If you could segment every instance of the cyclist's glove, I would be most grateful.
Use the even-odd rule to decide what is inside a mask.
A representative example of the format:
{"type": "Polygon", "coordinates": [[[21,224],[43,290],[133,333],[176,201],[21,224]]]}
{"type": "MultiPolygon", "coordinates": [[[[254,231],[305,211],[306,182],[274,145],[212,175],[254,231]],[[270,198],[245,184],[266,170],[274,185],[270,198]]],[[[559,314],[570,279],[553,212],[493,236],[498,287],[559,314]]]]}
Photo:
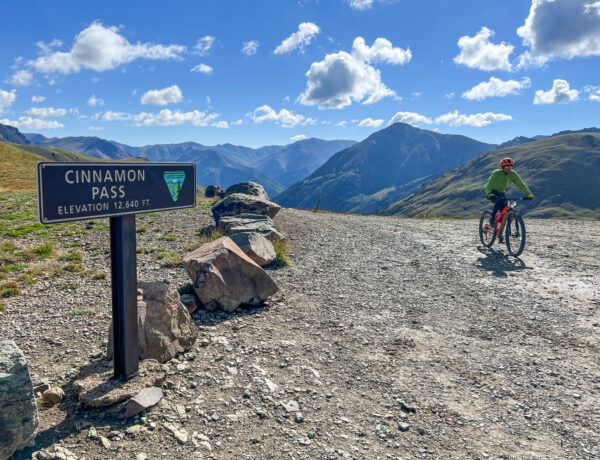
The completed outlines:
{"type": "Polygon", "coordinates": [[[492,193],[486,195],[488,199],[493,201],[496,197],[496,195],[492,193]]]}
{"type": "Polygon", "coordinates": [[[532,194],[530,194],[526,197],[525,198],[526,200],[530,200],[534,198],[534,195],[532,194]]]}

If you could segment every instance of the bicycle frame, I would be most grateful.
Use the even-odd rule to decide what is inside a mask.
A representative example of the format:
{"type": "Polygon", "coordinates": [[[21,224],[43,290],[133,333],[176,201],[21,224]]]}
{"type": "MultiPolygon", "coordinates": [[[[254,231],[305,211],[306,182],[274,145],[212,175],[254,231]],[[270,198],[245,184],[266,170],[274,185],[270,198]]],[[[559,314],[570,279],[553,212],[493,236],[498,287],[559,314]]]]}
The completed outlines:
{"type": "Polygon", "coordinates": [[[495,217],[496,229],[496,236],[502,235],[501,234],[504,229],[507,220],[510,213],[516,213],[513,208],[516,206],[516,200],[507,199],[507,204],[499,214],[497,213],[495,217]]]}

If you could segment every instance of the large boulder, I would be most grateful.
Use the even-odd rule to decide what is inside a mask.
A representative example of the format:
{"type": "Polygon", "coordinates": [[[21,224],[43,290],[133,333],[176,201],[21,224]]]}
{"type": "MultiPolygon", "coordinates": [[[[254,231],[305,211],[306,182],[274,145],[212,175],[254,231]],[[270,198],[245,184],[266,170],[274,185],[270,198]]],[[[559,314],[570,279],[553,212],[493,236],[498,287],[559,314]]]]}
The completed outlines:
{"type": "Polygon", "coordinates": [[[218,228],[224,235],[229,236],[239,233],[257,233],[273,242],[284,239],[283,235],[277,230],[272,219],[266,215],[248,214],[242,214],[235,216],[230,216],[222,217],[219,222],[218,228]]]}
{"type": "Polygon", "coordinates": [[[0,340],[0,460],[6,460],[15,452],[27,446],[34,437],[39,423],[37,407],[33,391],[33,387],[24,355],[14,342],[10,340],[0,340]]]}
{"type": "Polygon", "coordinates": [[[276,257],[276,253],[272,243],[263,236],[257,233],[237,233],[230,236],[230,237],[242,251],[261,267],[268,265],[275,261],[276,257]]]}
{"type": "Polygon", "coordinates": [[[207,309],[221,308],[226,311],[232,311],[242,304],[258,305],[279,290],[268,274],[251,259],[228,237],[222,237],[212,242],[201,246],[188,254],[184,258],[185,269],[192,281],[196,294],[207,309]]]}
{"type": "Polygon", "coordinates": [[[212,214],[218,225],[220,219],[225,216],[233,216],[241,214],[253,214],[266,215],[273,219],[281,208],[278,204],[259,197],[245,194],[235,193],[226,197],[217,203],[212,208],[212,214]]]}
{"type": "Polygon", "coordinates": [[[256,196],[264,200],[269,200],[268,195],[262,185],[255,182],[249,182],[244,182],[232,185],[227,188],[224,195],[226,197],[235,193],[239,193],[243,194],[256,196]]]}
{"type": "MultiPolygon", "coordinates": [[[[186,351],[193,347],[197,337],[198,331],[186,307],[181,303],[179,294],[173,285],[163,282],[140,282],[138,286],[138,339],[140,359],[153,359],[159,362],[165,362],[174,357],[179,353],[186,351]]],[[[109,330],[108,356],[112,358],[113,352],[112,323],[109,330]]]]}

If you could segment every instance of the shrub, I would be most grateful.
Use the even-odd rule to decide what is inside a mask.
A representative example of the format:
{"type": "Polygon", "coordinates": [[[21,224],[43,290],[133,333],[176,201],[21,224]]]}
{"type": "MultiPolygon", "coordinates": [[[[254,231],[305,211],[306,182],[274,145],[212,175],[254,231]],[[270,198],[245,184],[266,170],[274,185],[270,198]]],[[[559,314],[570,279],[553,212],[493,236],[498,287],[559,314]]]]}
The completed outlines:
{"type": "Polygon", "coordinates": [[[289,245],[287,241],[281,240],[276,240],[273,244],[276,254],[276,259],[274,263],[279,267],[288,266],[291,264],[287,256],[289,249],[289,245]]]}
{"type": "Polygon", "coordinates": [[[0,285],[0,298],[5,298],[15,296],[19,294],[19,288],[17,283],[13,281],[9,281],[1,284],[0,285]]]}
{"type": "Polygon", "coordinates": [[[70,251],[69,253],[63,254],[57,258],[61,261],[72,262],[81,262],[82,258],[81,254],[78,252],[74,251],[70,251]]]}
{"type": "Polygon", "coordinates": [[[31,251],[38,259],[46,259],[50,257],[53,251],[53,245],[50,243],[46,243],[42,245],[32,248],[31,251]]]}

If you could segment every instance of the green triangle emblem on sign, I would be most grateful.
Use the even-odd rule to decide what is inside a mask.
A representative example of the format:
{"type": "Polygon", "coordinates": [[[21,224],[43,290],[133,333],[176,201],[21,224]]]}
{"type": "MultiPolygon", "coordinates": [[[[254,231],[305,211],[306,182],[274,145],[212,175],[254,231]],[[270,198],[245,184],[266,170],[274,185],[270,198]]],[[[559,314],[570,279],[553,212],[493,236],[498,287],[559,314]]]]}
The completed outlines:
{"type": "Polygon", "coordinates": [[[167,171],[163,173],[163,177],[168,188],[172,198],[175,203],[178,200],[186,175],[184,171],[167,171]]]}

